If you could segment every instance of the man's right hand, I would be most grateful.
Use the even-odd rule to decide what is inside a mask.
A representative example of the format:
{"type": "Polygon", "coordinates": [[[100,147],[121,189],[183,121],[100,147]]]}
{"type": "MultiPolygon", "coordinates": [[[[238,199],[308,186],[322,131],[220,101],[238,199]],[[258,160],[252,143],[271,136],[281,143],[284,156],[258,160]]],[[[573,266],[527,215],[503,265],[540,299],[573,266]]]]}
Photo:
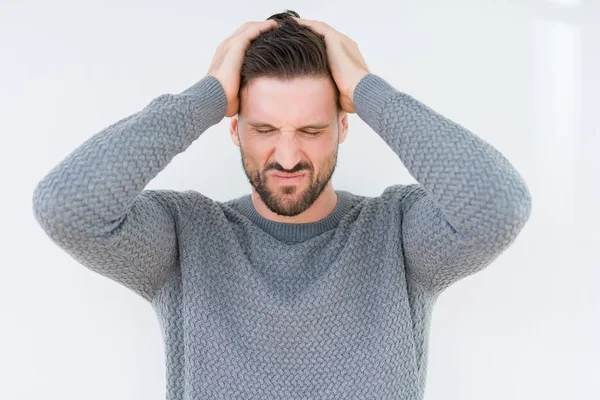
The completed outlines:
{"type": "Polygon", "coordinates": [[[251,41],[257,37],[262,33],[279,26],[275,19],[263,21],[250,21],[245,23],[230,36],[219,45],[213,58],[207,74],[213,76],[220,82],[224,89],[226,94],[228,105],[226,116],[231,117],[237,113],[239,108],[239,98],[238,94],[241,76],[241,69],[246,51],[251,41]]]}

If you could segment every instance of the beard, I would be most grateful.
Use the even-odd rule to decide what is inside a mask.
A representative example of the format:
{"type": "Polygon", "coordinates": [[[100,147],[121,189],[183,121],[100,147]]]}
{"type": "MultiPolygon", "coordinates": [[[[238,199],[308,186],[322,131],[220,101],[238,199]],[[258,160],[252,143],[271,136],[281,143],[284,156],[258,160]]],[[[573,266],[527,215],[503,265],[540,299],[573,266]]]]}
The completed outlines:
{"type": "Polygon", "coordinates": [[[268,209],[277,214],[283,216],[293,217],[300,214],[309,208],[319,197],[329,182],[335,170],[339,145],[335,149],[327,158],[324,164],[319,170],[318,176],[314,177],[314,169],[309,165],[302,163],[297,164],[292,170],[285,170],[278,164],[274,164],[262,171],[257,170],[250,167],[242,147],[240,146],[242,165],[249,182],[254,188],[268,209]],[[297,173],[302,172],[307,175],[299,183],[287,185],[284,184],[273,190],[269,185],[267,173],[273,170],[288,173],[297,173]],[[303,189],[304,179],[308,179],[309,183],[307,188],[303,189]]]}

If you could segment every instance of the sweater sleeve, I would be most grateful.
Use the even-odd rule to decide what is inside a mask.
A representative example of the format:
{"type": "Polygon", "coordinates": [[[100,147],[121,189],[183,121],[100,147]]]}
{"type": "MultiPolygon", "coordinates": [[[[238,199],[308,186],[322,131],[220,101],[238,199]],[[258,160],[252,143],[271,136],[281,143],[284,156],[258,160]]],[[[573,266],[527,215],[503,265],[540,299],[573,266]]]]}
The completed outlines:
{"type": "Polygon", "coordinates": [[[522,177],[500,152],[465,128],[434,111],[411,96],[397,90],[382,78],[374,74],[368,74],[359,82],[354,93],[354,105],[357,113],[395,152],[418,184],[409,186],[405,196],[400,196],[397,206],[401,208],[402,240],[401,245],[407,276],[432,292],[438,294],[453,283],[480,270],[491,263],[516,237],[530,216],[531,210],[531,195],[522,177]]]}
{"type": "Polygon", "coordinates": [[[33,193],[33,210],[36,219],[48,236],[75,259],[90,269],[131,289],[149,302],[178,265],[177,231],[179,222],[178,216],[192,210],[191,198],[174,191],[142,190],[179,153],[185,151],[205,130],[224,119],[227,107],[226,95],[219,81],[208,75],[181,93],[160,95],[140,111],[109,126],[89,138],[49,172],[37,185],[33,193]]]}

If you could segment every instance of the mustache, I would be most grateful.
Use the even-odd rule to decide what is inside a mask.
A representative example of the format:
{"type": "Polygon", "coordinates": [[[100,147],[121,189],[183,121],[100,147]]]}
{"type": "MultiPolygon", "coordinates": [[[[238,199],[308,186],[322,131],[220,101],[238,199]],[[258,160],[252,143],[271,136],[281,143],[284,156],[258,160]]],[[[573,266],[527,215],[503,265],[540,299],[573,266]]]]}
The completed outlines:
{"type": "Polygon", "coordinates": [[[271,167],[270,167],[265,170],[265,172],[269,172],[271,170],[275,170],[279,172],[291,174],[297,173],[305,170],[309,173],[311,171],[310,167],[309,167],[302,165],[298,165],[293,168],[294,169],[288,170],[285,169],[279,165],[275,165],[271,167]]]}

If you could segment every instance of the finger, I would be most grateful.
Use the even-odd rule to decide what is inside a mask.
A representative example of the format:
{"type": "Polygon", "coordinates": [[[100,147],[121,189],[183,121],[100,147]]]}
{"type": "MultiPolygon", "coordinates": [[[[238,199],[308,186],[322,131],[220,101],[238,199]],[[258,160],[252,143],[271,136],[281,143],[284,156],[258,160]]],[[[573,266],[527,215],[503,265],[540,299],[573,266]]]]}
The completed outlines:
{"type": "Polygon", "coordinates": [[[265,21],[248,21],[241,25],[234,33],[234,35],[240,35],[246,37],[257,36],[261,33],[271,29],[278,26],[277,21],[273,20],[267,20],[265,21]]]}
{"type": "Polygon", "coordinates": [[[261,34],[275,28],[279,26],[276,20],[269,20],[267,21],[262,21],[251,23],[247,28],[247,30],[244,35],[247,41],[251,41],[257,37],[261,34]]]}
{"type": "Polygon", "coordinates": [[[263,21],[255,21],[249,22],[245,28],[245,30],[251,34],[258,34],[265,31],[269,30],[275,27],[279,26],[276,20],[267,20],[263,21]]]}
{"type": "Polygon", "coordinates": [[[327,26],[321,22],[319,21],[293,17],[296,21],[307,26],[308,26],[313,29],[317,32],[323,35],[325,35],[325,34],[327,30],[327,26]]]}

